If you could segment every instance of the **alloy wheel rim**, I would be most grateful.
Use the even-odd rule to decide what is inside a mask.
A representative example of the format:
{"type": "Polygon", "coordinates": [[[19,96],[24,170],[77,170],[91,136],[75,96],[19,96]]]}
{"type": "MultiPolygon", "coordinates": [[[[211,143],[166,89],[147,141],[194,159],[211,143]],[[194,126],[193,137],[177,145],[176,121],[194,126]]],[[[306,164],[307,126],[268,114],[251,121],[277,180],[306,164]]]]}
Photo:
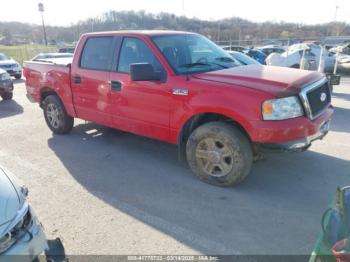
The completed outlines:
{"type": "Polygon", "coordinates": [[[47,107],[46,115],[47,115],[48,120],[50,124],[53,128],[58,128],[60,125],[62,120],[62,116],[61,116],[60,112],[55,104],[49,104],[47,107]]]}
{"type": "Polygon", "coordinates": [[[233,167],[234,163],[234,155],[231,147],[221,140],[216,138],[206,138],[201,141],[197,146],[196,150],[195,155],[197,162],[202,170],[208,175],[215,177],[221,177],[225,176],[230,173],[233,167]]]}

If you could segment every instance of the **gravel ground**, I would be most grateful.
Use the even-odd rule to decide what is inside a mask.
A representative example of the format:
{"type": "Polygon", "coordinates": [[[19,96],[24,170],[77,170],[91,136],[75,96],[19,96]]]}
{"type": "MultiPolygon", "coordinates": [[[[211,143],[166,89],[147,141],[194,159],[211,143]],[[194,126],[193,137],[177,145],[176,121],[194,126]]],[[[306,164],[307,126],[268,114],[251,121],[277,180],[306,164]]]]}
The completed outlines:
{"type": "Polygon", "coordinates": [[[333,197],[337,186],[350,185],[350,78],[343,80],[342,85],[335,88],[333,104],[336,110],[329,135],[322,141],[315,142],[309,151],[303,153],[274,155],[254,165],[252,173],[244,183],[235,188],[219,188],[202,183],[192,176],[186,165],[177,161],[177,150],[174,146],[106,128],[82,121],[76,121],[74,130],[70,135],[62,136],[53,135],[46,126],[40,107],[26,100],[24,83],[16,81],[14,101],[0,101],[0,162],[26,183],[30,190],[30,201],[44,226],[49,239],[61,238],[67,254],[203,254],[310,254],[320,229],[321,215],[333,197]]]}

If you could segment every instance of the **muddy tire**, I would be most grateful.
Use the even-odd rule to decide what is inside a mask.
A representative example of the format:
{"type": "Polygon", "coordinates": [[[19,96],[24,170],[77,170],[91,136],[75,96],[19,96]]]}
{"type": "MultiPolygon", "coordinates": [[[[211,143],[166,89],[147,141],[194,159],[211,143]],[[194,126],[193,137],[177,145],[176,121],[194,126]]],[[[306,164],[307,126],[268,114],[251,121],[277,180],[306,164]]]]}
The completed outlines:
{"type": "Polygon", "coordinates": [[[43,104],[44,117],[49,128],[56,134],[65,134],[69,133],[72,129],[74,125],[74,118],[67,114],[66,110],[63,104],[58,96],[54,95],[48,95],[44,100],[42,104],[43,104]]]}
{"type": "Polygon", "coordinates": [[[11,100],[13,97],[13,93],[11,92],[7,92],[5,93],[1,96],[3,100],[11,100]]]}
{"type": "Polygon", "coordinates": [[[187,161],[195,176],[207,183],[218,186],[224,186],[224,187],[236,185],[243,181],[249,174],[252,166],[253,158],[252,148],[249,140],[237,127],[223,122],[211,122],[201,126],[194,130],[187,141],[186,150],[187,161]]]}

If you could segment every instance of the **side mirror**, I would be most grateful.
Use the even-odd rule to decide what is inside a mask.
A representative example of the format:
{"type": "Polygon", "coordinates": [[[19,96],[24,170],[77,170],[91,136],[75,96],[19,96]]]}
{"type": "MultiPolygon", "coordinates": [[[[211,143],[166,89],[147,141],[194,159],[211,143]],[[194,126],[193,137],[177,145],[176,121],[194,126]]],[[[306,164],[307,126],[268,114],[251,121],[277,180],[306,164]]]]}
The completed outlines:
{"type": "Polygon", "coordinates": [[[161,81],[161,74],[160,72],[156,72],[151,64],[147,63],[135,63],[130,65],[130,70],[131,80],[134,81],[161,81]]]}

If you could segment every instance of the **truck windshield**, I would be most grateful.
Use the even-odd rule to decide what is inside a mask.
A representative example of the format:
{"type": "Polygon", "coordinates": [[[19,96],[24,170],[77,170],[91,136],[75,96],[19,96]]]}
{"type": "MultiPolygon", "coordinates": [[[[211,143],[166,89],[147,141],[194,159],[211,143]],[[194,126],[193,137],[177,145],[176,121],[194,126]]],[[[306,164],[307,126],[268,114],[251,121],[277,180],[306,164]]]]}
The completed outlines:
{"type": "Polygon", "coordinates": [[[239,66],[241,64],[233,58],[226,52],[208,39],[202,36],[193,34],[180,34],[176,35],[170,35],[156,36],[152,38],[154,42],[174,70],[178,75],[190,74],[213,71],[239,66]]]}

